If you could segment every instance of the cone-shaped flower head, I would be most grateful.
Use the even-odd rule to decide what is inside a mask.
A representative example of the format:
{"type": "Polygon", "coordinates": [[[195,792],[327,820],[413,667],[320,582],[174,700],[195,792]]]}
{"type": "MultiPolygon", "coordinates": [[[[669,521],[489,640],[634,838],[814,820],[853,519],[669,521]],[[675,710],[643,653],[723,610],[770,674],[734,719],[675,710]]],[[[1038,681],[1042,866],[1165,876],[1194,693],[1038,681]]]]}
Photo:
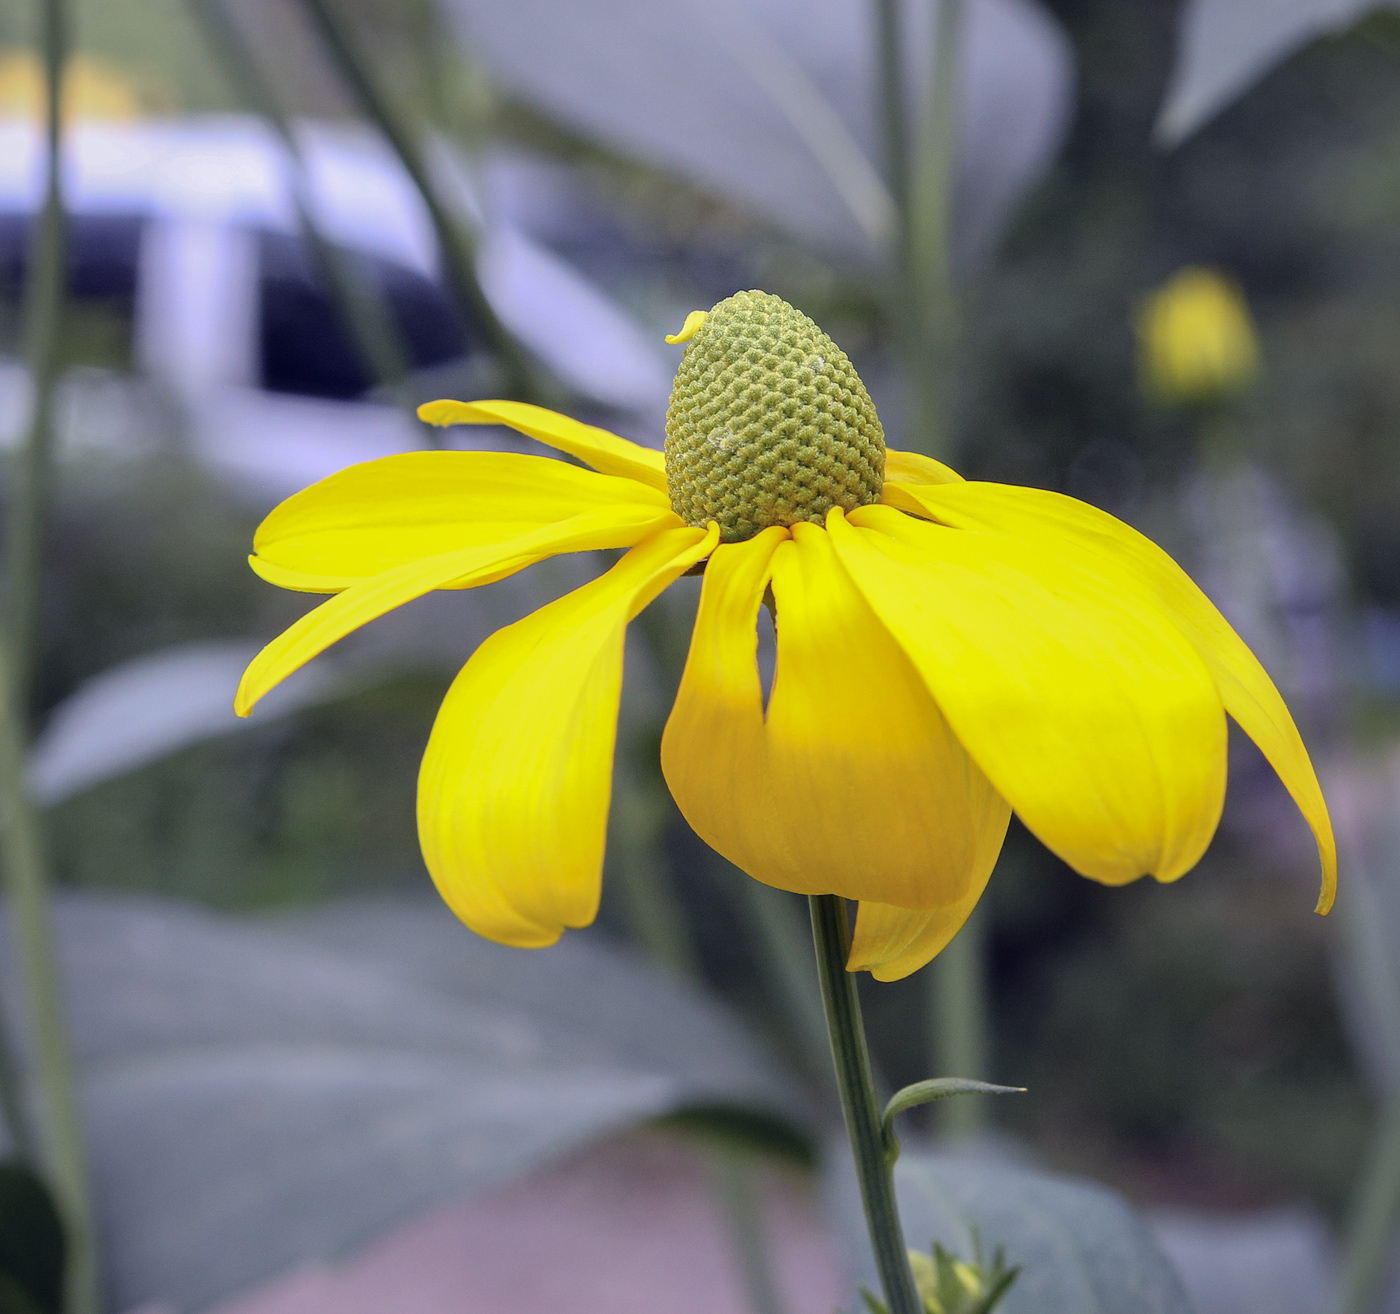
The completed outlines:
{"type": "Polygon", "coordinates": [[[774,295],[748,290],[724,300],[695,325],[674,384],[667,416],[665,449],[668,490],[673,508],[691,526],[718,522],[722,542],[744,541],[765,528],[807,521],[822,525],[833,506],[848,512],[880,500],[886,451],[883,431],[868,393],[843,351],[807,317],[774,295]]]}
{"type": "Polygon", "coordinates": [[[1227,712],[1263,750],[1313,829],[1322,859],[1324,912],[1335,889],[1335,850],[1326,808],[1303,743],[1273,683],[1218,611],[1162,551],[1109,514],[1043,490],[967,482],[937,461],[885,448],[878,418],[848,359],[812,322],[775,297],[748,291],[692,316],[672,341],[686,344],[668,417],[665,454],[538,407],[515,402],[433,402],[419,411],[433,425],[505,425],[591,466],[508,452],[425,451],[352,466],[287,500],[257,530],[253,568],[282,587],[335,594],[272,642],[247,669],[236,702],[244,714],[270,687],[352,629],[429,590],[483,586],[557,553],[627,548],[605,574],[486,639],[456,678],[435,721],[419,776],[419,830],[426,864],[446,902],[478,933],[517,946],[543,946],[595,917],[599,896],[626,625],[670,583],[701,565],[704,577],[690,652],[662,743],[662,769],[681,811],[703,839],[756,879],[793,892],[835,894],[861,901],[850,965],[892,980],[928,962],[964,923],[987,883],[1013,809],[1042,841],[1085,876],[1110,884],[1179,877],[1197,861],[1215,831],[1225,793],[1227,712]],[[757,664],[756,616],[766,595],[776,611],[777,670],[766,702],[757,664]]]}
{"type": "Polygon", "coordinates": [[[1259,352],[1250,312],[1239,286],[1216,270],[1190,266],[1179,271],[1147,299],[1139,315],[1140,374],[1147,394],[1164,402],[1194,404],[1221,401],[1246,390],[1254,382],[1259,370],[1259,352]]]}

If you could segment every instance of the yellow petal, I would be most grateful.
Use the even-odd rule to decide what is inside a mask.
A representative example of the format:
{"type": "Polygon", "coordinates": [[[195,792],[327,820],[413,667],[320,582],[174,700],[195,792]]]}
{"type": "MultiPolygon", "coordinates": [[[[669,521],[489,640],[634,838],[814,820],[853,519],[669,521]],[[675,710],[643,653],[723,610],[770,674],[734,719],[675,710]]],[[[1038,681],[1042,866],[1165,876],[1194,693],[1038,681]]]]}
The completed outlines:
{"type": "Polygon", "coordinates": [[[670,512],[660,517],[648,508],[623,505],[601,513],[580,516],[501,543],[463,549],[412,562],[361,581],[313,609],[266,646],[246,669],[234,701],[238,715],[247,715],[255,703],[274,686],[340,638],[390,610],[435,589],[468,587],[493,582],[553,554],[631,545],[659,528],[680,523],[670,512]]]}
{"type": "Polygon", "coordinates": [[[951,525],[987,530],[1024,540],[1059,558],[1079,563],[1112,578],[1116,587],[1154,600],[1194,646],[1214,678],[1226,709],[1269,760],[1314,833],[1321,859],[1323,880],[1317,911],[1327,913],[1335,898],[1337,861],[1335,840],[1325,800],[1301,737],[1282,697],[1257,659],[1217,609],[1169,555],[1137,531],[1099,509],[1053,492],[995,484],[965,483],[955,488],[918,490],[925,513],[951,525]]]}
{"type": "Polygon", "coordinates": [[[997,855],[994,851],[986,867],[963,897],[954,904],[931,910],[905,909],[866,900],[860,903],[847,967],[849,971],[867,970],[879,981],[896,981],[923,967],[947,946],[969,918],[984,891],[997,855]]]}
{"type": "Polygon", "coordinates": [[[938,485],[963,482],[963,477],[942,463],[917,453],[886,449],[884,477],[887,482],[893,481],[919,485],[938,485]]]}
{"type": "Polygon", "coordinates": [[[715,547],[718,531],[673,527],[633,547],[607,574],[489,637],[459,674],[443,702],[425,754],[419,780],[419,833],[426,863],[443,898],[468,926],[486,937],[527,948],[553,943],[567,926],[586,926],[596,914],[605,836],[626,624],[666,586],[715,547]]]}
{"type": "Polygon", "coordinates": [[[798,524],[785,542],[782,530],[770,530],[748,543],[721,547],[709,563],[689,662],[663,742],[663,768],[682,812],[706,841],[758,880],[801,893],[828,893],[926,909],[961,900],[989,848],[994,861],[1010,812],[952,735],[917,674],[836,561],[828,533],[814,525],[798,524]],[[765,720],[755,658],[755,619],[766,578],[770,573],[778,617],[778,667],[765,720]]]}
{"type": "Polygon", "coordinates": [[[1080,873],[1116,885],[1146,873],[1172,880],[1195,864],[1214,832],[1223,802],[1226,766],[1225,722],[1219,694],[1199,656],[1160,609],[1132,596],[1119,596],[1106,578],[1001,536],[942,527],[912,519],[888,507],[870,506],[853,512],[849,522],[836,510],[827,520],[838,554],[875,610],[915,664],[961,743],[1033,832],[1080,873]]]}
{"type": "Polygon", "coordinates": [[[255,534],[253,568],[270,582],[307,591],[338,591],[366,577],[431,556],[508,541],[577,516],[606,511],[620,505],[643,508],[659,516],[670,510],[666,496],[631,480],[595,473],[556,459],[512,453],[425,451],[387,457],[347,468],[288,498],[269,514],[255,534]]]}
{"type": "Polygon", "coordinates": [[[425,403],[418,410],[419,419],[432,425],[485,424],[504,425],[573,456],[605,474],[625,477],[664,492],[667,488],[663,452],[636,444],[603,430],[541,407],[514,401],[482,401],[469,403],[447,400],[425,403]]]}

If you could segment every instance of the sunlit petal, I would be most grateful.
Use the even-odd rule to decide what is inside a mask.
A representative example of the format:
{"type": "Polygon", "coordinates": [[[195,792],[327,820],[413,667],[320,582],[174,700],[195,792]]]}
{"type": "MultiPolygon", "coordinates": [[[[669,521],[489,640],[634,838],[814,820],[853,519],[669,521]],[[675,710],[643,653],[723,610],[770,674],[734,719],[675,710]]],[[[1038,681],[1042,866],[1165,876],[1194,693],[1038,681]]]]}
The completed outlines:
{"type": "Polygon", "coordinates": [[[265,518],[255,535],[253,568],[276,585],[310,591],[338,591],[372,575],[428,557],[462,549],[501,543],[570,519],[624,505],[661,515],[670,510],[666,496],[633,480],[600,474],[556,459],[512,453],[427,451],[392,456],[346,468],[287,499],[265,518]]]}
{"type": "Polygon", "coordinates": [[[827,522],[839,556],[881,619],[911,658],[962,744],[1034,833],[1079,872],[1110,884],[1125,883],[1145,873],[1172,880],[1195,864],[1213,835],[1223,802],[1226,767],[1225,721],[1219,694],[1199,655],[1158,607],[1117,593],[1105,578],[999,535],[944,528],[878,505],[853,512],[849,522],[835,510],[827,522]]]}
{"type": "Polygon", "coordinates": [[[663,743],[663,767],[681,810],[702,837],[755,878],[804,893],[831,893],[911,907],[937,907],[962,899],[987,848],[995,859],[1010,812],[952,735],[913,667],[883,628],[835,558],[828,534],[815,525],[798,524],[785,542],[780,531],[718,550],[708,568],[691,656],[663,743]],[[766,575],[770,575],[778,615],[778,668],[765,721],[755,661],[755,618],[766,575]]]}
{"type": "Polygon", "coordinates": [[[604,430],[538,406],[514,401],[495,401],[465,402],[442,400],[419,406],[418,415],[423,422],[439,426],[466,424],[488,424],[503,425],[576,457],[602,473],[629,478],[657,490],[666,490],[664,456],[660,451],[638,445],[604,430]]]}
{"type": "Polygon", "coordinates": [[[234,710],[244,716],[267,691],[339,639],[392,609],[435,589],[468,587],[494,582],[546,557],[561,553],[630,545],[663,527],[681,523],[675,515],[623,504],[603,512],[578,517],[528,533],[510,541],[449,552],[408,563],[355,584],[313,609],[266,646],[248,667],[237,691],[234,710]]]}
{"type": "Polygon", "coordinates": [[[419,829],[425,860],[441,895],[467,926],[491,938],[528,948],[553,943],[565,927],[587,925],[596,914],[604,846],[626,624],[665,587],[714,548],[718,532],[678,527],[660,532],[635,547],[605,575],[487,639],[455,679],[436,720],[419,776],[419,829]]]}
{"type": "Polygon", "coordinates": [[[995,532],[1020,539],[1057,558],[1083,565],[1112,580],[1115,587],[1153,600],[1172,620],[1198,652],[1216,682],[1227,711],[1262,750],[1313,830],[1322,861],[1323,883],[1317,910],[1324,913],[1332,906],[1336,885],[1336,846],[1326,804],[1304,744],[1282,697],[1256,658],[1217,609],[1169,555],[1131,527],[1092,506],[1055,493],[997,484],[965,483],[955,487],[917,490],[925,513],[946,524],[995,532]]]}

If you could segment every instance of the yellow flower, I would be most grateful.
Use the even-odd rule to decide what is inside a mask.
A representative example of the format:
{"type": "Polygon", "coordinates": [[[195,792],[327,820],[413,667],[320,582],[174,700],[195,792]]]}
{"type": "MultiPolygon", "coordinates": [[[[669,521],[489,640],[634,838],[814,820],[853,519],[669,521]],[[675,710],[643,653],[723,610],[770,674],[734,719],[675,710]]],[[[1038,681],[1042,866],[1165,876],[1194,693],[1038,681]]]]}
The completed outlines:
{"type": "Polygon", "coordinates": [[[247,669],[236,700],[243,715],[277,682],[351,630],[428,590],[486,585],[555,553],[628,548],[607,573],[487,639],[454,680],[433,727],[419,779],[419,830],[426,863],[443,897],[469,927],[503,943],[539,947],[592,920],[598,904],[626,625],[671,582],[706,563],[691,649],[661,748],[665,776],[682,813],[704,840],[756,879],[796,893],[834,893],[860,901],[850,966],[893,980],[928,962],[967,918],[991,873],[1013,808],[1042,841],[1085,876],[1116,886],[1146,874],[1173,881],[1198,861],[1217,825],[1225,792],[1227,711],[1264,751],[1312,827],[1323,858],[1323,911],[1335,889],[1335,851],[1327,811],[1303,743],[1274,684],[1217,610],[1163,551],[1113,517],[1058,493],[965,480],[936,460],[885,449],[875,412],[846,356],[807,318],[766,293],[742,293],[692,320],[667,422],[666,455],[541,408],[516,402],[432,402],[419,412],[430,424],[505,424],[588,465],[504,452],[423,451],[353,466],[288,499],[261,524],[251,565],[284,588],[337,593],[269,644],[247,669]],[[756,616],[769,590],[777,618],[777,672],[766,707],[756,660],[756,616]]]}
{"type": "Polygon", "coordinates": [[[1147,300],[1139,315],[1140,372],[1146,392],[1167,402],[1199,403],[1223,399],[1250,387],[1259,371],[1258,348],[1248,306],[1238,285],[1214,269],[1190,267],[1180,270],[1147,300]]]}

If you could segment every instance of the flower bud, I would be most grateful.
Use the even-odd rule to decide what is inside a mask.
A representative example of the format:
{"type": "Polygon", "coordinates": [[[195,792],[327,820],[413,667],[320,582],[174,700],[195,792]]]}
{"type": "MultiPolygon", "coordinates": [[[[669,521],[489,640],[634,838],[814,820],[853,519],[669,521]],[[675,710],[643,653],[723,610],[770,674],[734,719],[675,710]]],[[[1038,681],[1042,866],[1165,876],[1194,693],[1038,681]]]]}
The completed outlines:
{"type": "Polygon", "coordinates": [[[1201,404],[1221,401],[1247,389],[1255,380],[1259,368],[1258,349],[1252,320],[1240,287],[1217,270],[1189,266],[1179,271],[1146,300],[1137,320],[1140,354],[1140,375],[1145,393],[1160,401],[1181,404],[1201,404]]]}

